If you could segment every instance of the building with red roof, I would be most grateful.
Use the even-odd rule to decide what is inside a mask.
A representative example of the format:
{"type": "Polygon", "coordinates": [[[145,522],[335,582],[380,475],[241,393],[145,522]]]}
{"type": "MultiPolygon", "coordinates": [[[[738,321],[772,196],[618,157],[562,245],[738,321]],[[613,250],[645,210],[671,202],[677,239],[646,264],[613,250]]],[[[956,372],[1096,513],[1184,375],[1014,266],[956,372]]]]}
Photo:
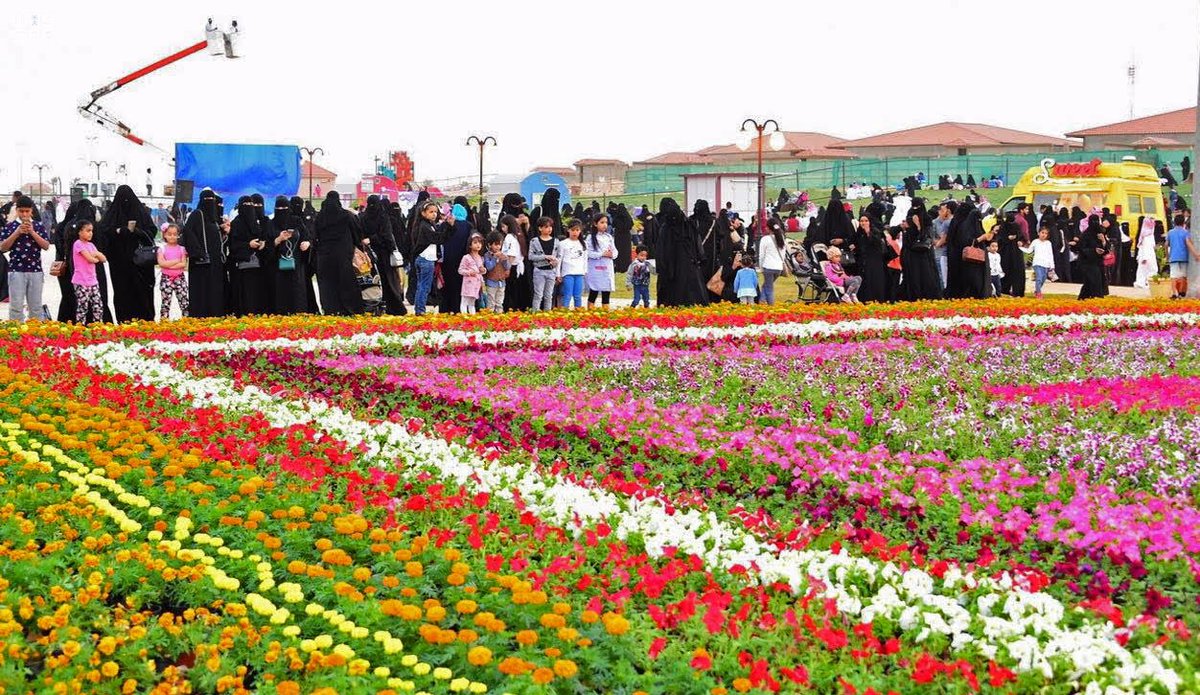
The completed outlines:
{"type": "Polygon", "coordinates": [[[1195,141],[1197,110],[1195,106],[1168,112],[1105,125],[1090,127],[1067,133],[1067,137],[1082,138],[1085,149],[1091,150],[1142,148],[1147,143],[1166,149],[1190,146],[1195,141]]]}
{"type": "Polygon", "coordinates": [[[1065,151],[1078,148],[1081,144],[1071,140],[979,123],[943,122],[836,143],[833,147],[862,157],[883,158],[959,156],[974,154],[1018,154],[1065,151]]]}

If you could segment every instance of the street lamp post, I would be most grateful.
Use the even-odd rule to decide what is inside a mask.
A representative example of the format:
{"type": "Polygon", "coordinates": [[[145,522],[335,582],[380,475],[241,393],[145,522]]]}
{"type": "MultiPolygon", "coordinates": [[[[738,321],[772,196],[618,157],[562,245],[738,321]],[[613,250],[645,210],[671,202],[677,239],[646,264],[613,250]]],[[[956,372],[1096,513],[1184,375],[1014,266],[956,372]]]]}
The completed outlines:
{"type": "Polygon", "coordinates": [[[43,201],[44,196],[43,189],[43,171],[49,168],[49,165],[45,164],[36,164],[32,166],[39,171],[38,188],[38,200],[39,206],[43,201]]]}
{"type": "Polygon", "coordinates": [[[763,134],[770,134],[770,145],[772,149],[777,151],[783,148],[785,140],[777,122],[773,119],[768,119],[760,123],[751,118],[747,118],[743,123],[740,130],[744,144],[738,143],[742,150],[747,149],[750,143],[744,139],[753,131],[757,131],[757,174],[758,200],[757,223],[759,236],[765,233],[765,195],[763,175],[763,134]]]}
{"type": "Polygon", "coordinates": [[[481,139],[476,135],[470,135],[466,141],[466,145],[477,144],[479,149],[479,196],[481,205],[484,199],[483,174],[483,165],[484,149],[487,143],[497,147],[497,142],[495,138],[491,136],[486,136],[481,139]]]}
{"type": "Polygon", "coordinates": [[[323,156],[325,153],[321,147],[311,148],[305,147],[301,147],[300,150],[308,155],[310,167],[309,174],[309,198],[310,204],[313,198],[313,178],[315,174],[313,167],[314,167],[314,156],[318,153],[323,156]]]}
{"type": "Polygon", "coordinates": [[[100,176],[101,167],[107,165],[107,161],[97,161],[93,160],[89,162],[90,166],[96,166],[96,175],[97,195],[102,198],[104,197],[103,186],[100,176]]]}
{"type": "MultiPolygon", "coordinates": [[[[1192,298],[1200,298],[1200,263],[1190,262],[1187,266],[1187,278],[1188,282],[1187,297],[1192,298]]],[[[1190,237],[1193,247],[1200,249],[1200,215],[1196,215],[1195,208],[1197,198],[1197,189],[1193,183],[1192,194],[1192,215],[1190,225],[1190,237]]],[[[1194,144],[1193,155],[1200,154],[1200,109],[1198,109],[1196,118],[1198,127],[1194,136],[1194,144]]],[[[1170,220],[1168,214],[1168,225],[1170,220]]]]}

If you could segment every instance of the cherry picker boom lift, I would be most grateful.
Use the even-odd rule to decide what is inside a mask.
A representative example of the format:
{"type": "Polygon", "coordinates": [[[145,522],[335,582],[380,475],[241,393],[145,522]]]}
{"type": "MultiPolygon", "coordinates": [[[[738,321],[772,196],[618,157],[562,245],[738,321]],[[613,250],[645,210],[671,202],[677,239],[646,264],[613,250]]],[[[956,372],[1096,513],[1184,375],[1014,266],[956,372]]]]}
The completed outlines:
{"type": "Polygon", "coordinates": [[[97,103],[100,99],[124,86],[176,62],[207,49],[210,55],[223,55],[228,58],[238,58],[239,31],[237,20],[233,21],[229,30],[225,33],[215,26],[210,18],[205,29],[205,39],[103,86],[91,92],[87,101],[77,108],[81,116],[118,135],[137,145],[150,147],[168,156],[166,151],[143,138],[134,134],[129,126],[97,103]]]}

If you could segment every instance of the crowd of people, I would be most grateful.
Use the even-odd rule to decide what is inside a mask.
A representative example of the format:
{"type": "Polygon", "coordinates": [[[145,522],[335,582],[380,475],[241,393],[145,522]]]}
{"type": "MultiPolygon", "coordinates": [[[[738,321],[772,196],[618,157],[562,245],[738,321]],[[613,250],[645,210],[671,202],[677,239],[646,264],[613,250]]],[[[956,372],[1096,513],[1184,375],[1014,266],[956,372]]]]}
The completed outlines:
{"type": "MultiPolygon", "coordinates": [[[[195,209],[147,208],[129,186],[121,186],[102,212],[87,198],[73,203],[55,224],[53,206],[41,210],[18,191],[0,211],[7,223],[0,238],[0,251],[8,255],[9,319],[52,318],[42,304],[42,252],[53,245],[55,261],[48,272],[58,281],[62,296],[55,318],[79,323],[167,319],[174,302],[183,316],[206,317],[310,313],[349,315],[361,313],[462,313],[585,308],[610,307],[618,273],[634,293],[634,306],[649,306],[652,275],[657,274],[657,306],[692,306],[716,302],[775,303],[775,282],[794,268],[791,260],[812,261],[845,302],[885,302],[1026,295],[1026,256],[1031,256],[1037,297],[1049,279],[1081,283],[1080,299],[1105,296],[1111,283],[1144,285],[1157,270],[1157,248],[1168,243],[1172,275],[1187,273],[1177,265],[1200,257],[1178,233],[1173,244],[1162,221],[1144,217],[1133,234],[1107,209],[1082,210],[1023,204],[1001,215],[975,192],[931,206],[922,198],[873,189],[871,200],[857,212],[835,187],[826,206],[805,206],[782,218],[787,192],[762,220],[744,220],[729,204],[715,213],[706,200],[696,200],[689,216],[672,197],[631,210],[624,204],[561,205],[558,190],[549,188],[532,211],[520,194],[506,194],[494,218],[486,201],[475,209],[463,196],[442,204],[422,192],[409,211],[385,197],[370,195],[360,210],[346,209],[336,191],[325,196],[319,211],[300,197],[277,197],[270,217],[262,195],[242,196],[230,220],[222,197],[205,188],[195,209]],[[800,249],[785,235],[803,232],[800,249]],[[154,306],[155,271],[162,301],[154,306]],[[377,301],[362,289],[377,287],[377,301]]],[[[1175,228],[1187,228],[1190,212],[1181,197],[1170,202],[1181,212],[1175,228]]]]}

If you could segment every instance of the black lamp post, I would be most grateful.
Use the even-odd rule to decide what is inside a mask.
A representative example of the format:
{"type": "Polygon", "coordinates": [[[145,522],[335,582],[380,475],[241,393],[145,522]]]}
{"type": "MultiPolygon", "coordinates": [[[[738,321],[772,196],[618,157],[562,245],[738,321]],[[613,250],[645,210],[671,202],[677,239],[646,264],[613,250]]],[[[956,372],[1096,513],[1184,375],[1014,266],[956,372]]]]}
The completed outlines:
{"type": "MultiPolygon", "coordinates": [[[[758,210],[756,215],[759,235],[765,234],[765,195],[763,175],[763,138],[765,133],[771,135],[771,149],[778,150],[783,147],[785,140],[777,122],[773,119],[768,119],[760,123],[751,118],[746,118],[741,127],[741,132],[747,135],[753,131],[757,131],[757,186],[758,190],[757,203],[758,210]]],[[[741,149],[747,149],[748,143],[741,149]]]]}
{"type": "Polygon", "coordinates": [[[313,196],[313,178],[315,174],[313,169],[314,163],[314,156],[318,153],[322,155],[325,154],[322,148],[318,147],[315,148],[301,147],[300,150],[308,155],[310,164],[309,179],[309,200],[311,204],[313,196]]]}
{"type": "Polygon", "coordinates": [[[484,149],[487,143],[497,147],[497,142],[495,138],[491,136],[486,136],[481,139],[476,135],[470,135],[466,141],[466,145],[477,144],[479,149],[479,195],[481,204],[484,199],[483,174],[483,163],[484,149]]]}
{"type": "Polygon", "coordinates": [[[39,206],[43,201],[44,196],[43,185],[43,171],[49,168],[49,165],[45,164],[36,164],[32,166],[39,171],[38,188],[38,198],[39,206]]]}

